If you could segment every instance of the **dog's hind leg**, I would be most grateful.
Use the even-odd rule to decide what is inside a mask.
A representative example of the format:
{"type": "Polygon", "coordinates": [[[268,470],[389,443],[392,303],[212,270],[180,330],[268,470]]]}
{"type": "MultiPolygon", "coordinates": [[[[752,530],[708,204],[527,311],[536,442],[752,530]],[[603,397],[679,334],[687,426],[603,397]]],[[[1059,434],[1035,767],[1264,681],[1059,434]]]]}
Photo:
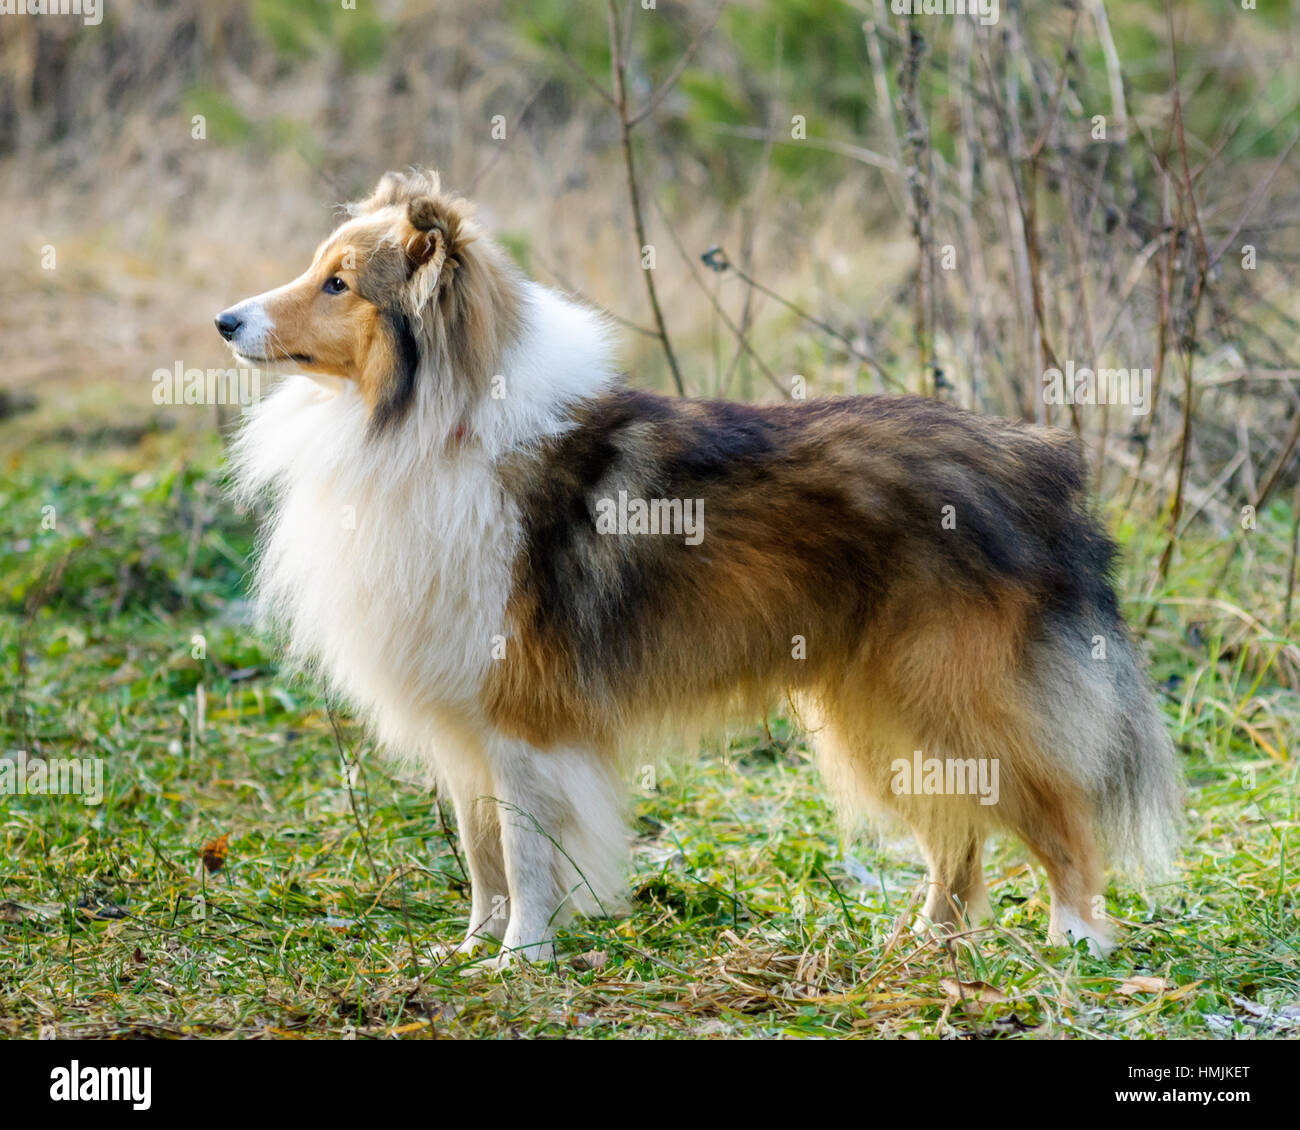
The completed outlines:
{"type": "MultiPolygon", "coordinates": [[[[958,751],[988,773],[989,795],[980,794],[978,820],[996,823],[1016,833],[1046,868],[1052,897],[1049,936],[1054,943],[1082,937],[1098,952],[1110,945],[1108,925],[1098,897],[1101,887],[1087,768],[1071,750],[1076,737],[1051,717],[1042,687],[1046,675],[1041,661],[1032,652],[1027,671],[1024,603],[1008,597],[1000,604],[947,608],[941,618],[916,621],[890,670],[896,696],[910,711],[921,749],[958,751]]],[[[961,874],[963,849],[959,840],[944,856],[944,865],[961,874]]],[[[940,824],[946,845],[959,825],[955,814],[940,824]]],[[[1075,729],[1097,725],[1096,719],[1077,718],[1075,729]]]]}
{"type": "Polygon", "coordinates": [[[902,795],[891,787],[896,764],[911,764],[911,753],[919,745],[913,734],[877,703],[864,704],[859,696],[843,694],[833,700],[801,699],[798,712],[808,727],[821,771],[844,816],[850,820],[872,812],[885,812],[906,822],[916,836],[928,866],[928,890],[922,918],[944,931],[959,929],[963,917],[972,924],[991,915],[981,861],[985,822],[973,818],[966,799],[902,795]]]}
{"type": "Polygon", "coordinates": [[[1081,789],[1056,773],[1038,772],[1037,767],[1021,765],[1005,788],[1007,805],[999,814],[1031,850],[1047,870],[1051,901],[1049,940],[1055,944],[1069,944],[1071,940],[1084,939],[1095,954],[1108,953],[1112,943],[1101,894],[1100,869],[1087,801],[1081,789]]]}
{"type": "Polygon", "coordinates": [[[979,827],[940,827],[914,820],[911,826],[924,855],[928,870],[928,891],[921,917],[932,926],[945,931],[960,931],[964,920],[972,926],[990,917],[991,911],[982,865],[983,835],[979,827]]]}
{"type": "MultiPolygon", "coordinates": [[[[962,747],[978,751],[977,764],[987,765],[993,788],[979,814],[1016,834],[1045,867],[1051,898],[1048,939],[1058,945],[1083,938],[1094,952],[1105,953],[1112,943],[1101,897],[1101,870],[1093,826],[1093,815],[1085,787],[1063,758],[1046,753],[1022,711],[990,709],[978,719],[973,710],[965,721],[962,747]]],[[[962,840],[955,835],[958,823],[950,819],[942,824],[942,865],[952,876],[952,885],[970,884],[962,840]]],[[[957,735],[950,733],[935,743],[952,742],[957,735]]]]}

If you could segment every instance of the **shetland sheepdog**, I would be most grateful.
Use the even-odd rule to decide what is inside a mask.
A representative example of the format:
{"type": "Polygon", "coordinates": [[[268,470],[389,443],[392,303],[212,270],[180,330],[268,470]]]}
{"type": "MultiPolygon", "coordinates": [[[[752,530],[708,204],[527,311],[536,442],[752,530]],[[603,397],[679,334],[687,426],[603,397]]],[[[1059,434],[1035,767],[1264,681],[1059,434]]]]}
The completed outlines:
{"type": "Polygon", "coordinates": [[[688,731],[711,720],[758,719],[774,701],[795,704],[832,792],[847,814],[890,812],[913,829],[929,869],[923,924],[946,930],[989,914],[981,848],[996,829],[1016,833],[1044,866],[1051,895],[1049,939],[1106,948],[1111,932],[1100,895],[1103,860],[1152,872],[1173,855],[1182,792],[1171,745],[1118,608],[1111,577],[1116,548],[1087,508],[1081,448],[1067,433],[988,418],[924,397],[851,397],[767,405],[671,398],[626,387],[615,368],[608,325],[594,312],[523,277],[461,199],[442,192],[435,173],[388,174],[321,246],[300,278],[221,312],[215,324],[243,364],[294,370],[245,417],[232,454],[236,497],[266,503],[255,589],[291,660],[315,671],[364,718],[381,745],[428,768],[453,802],[473,885],[466,954],[491,937],[501,943],[497,966],[516,956],[553,960],[556,927],[571,910],[592,913],[619,905],[625,853],[622,775],[650,735],[688,731]]]}

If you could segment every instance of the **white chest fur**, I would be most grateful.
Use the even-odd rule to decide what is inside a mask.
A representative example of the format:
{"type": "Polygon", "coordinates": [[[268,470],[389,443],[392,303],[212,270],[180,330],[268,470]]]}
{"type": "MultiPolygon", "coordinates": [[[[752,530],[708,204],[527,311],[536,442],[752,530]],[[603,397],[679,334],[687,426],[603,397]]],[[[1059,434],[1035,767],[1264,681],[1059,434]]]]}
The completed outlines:
{"type": "Polygon", "coordinates": [[[261,611],[284,635],[291,659],[313,668],[370,721],[386,744],[417,754],[434,718],[450,712],[471,724],[496,637],[502,633],[511,568],[518,540],[518,520],[483,451],[471,449],[449,458],[439,443],[412,428],[400,438],[378,442],[367,438],[365,406],[350,388],[329,394],[305,377],[288,378],[249,418],[237,444],[236,465],[240,488],[248,493],[271,483],[271,510],[264,528],[256,581],[261,611]]]}

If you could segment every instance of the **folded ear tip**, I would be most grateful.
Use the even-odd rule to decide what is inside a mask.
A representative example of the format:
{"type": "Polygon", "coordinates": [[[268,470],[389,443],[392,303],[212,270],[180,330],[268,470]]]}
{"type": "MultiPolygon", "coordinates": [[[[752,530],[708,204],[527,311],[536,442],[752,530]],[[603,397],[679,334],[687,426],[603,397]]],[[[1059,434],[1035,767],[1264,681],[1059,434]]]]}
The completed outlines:
{"type": "Polygon", "coordinates": [[[428,196],[420,196],[411,200],[408,205],[408,218],[413,227],[419,230],[426,231],[435,227],[438,222],[437,208],[434,199],[428,196]]]}

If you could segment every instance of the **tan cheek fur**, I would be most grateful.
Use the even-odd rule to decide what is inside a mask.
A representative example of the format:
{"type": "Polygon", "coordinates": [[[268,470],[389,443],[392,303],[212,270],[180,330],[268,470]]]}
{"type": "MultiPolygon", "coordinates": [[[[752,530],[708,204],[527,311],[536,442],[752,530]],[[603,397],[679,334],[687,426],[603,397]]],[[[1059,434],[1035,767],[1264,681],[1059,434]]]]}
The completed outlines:
{"type": "MultiPolygon", "coordinates": [[[[298,362],[304,371],[341,377],[358,382],[367,403],[373,407],[379,396],[377,385],[392,368],[391,348],[381,330],[381,316],[377,307],[350,290],[340,295],[328,295],[321,288],[330,274],[314,271],[282,292],[274,303],[267,303],[267,313],[275,325],[274,344],[277,352],[311,358],[311,362],[298,362]]],[[[345,273],[339,272],[351,286],[353,282],[345,273]]]]}

